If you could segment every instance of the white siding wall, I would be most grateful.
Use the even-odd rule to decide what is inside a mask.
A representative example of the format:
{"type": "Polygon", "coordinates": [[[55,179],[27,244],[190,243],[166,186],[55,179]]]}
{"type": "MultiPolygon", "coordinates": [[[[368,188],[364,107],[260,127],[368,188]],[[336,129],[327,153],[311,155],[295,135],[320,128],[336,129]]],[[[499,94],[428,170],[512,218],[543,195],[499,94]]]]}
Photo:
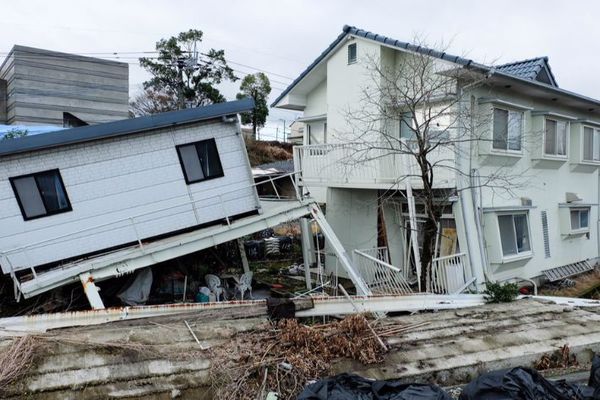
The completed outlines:
{"type": "MultiPolygon", "coordinates": [[[[373,60],[378,61],[380,53],[380,45],[358,38],[346,42],[327,60],[327,107],[328,143],[350,142],[355,140],[351,132],[363,132],[357,121],[348,121],[347,114],[364,109],[363,91],[368,85],[372,86],[373,76],[369,68],[373,60]],[[357,43],[357,62],[348,65],[347,46],[352,43],[357,43]]],[[[365,141],[364,136],[360,141],[365,141]]]]}
{"type": "MultiPolygon", "coordinates": [[[[496,212],[485,213],[484,222],[485,243],[490,261],[490,271],[496,279],[504,279],[515,276],[532,277],[539,275],[541,271],[575,262],[598,257],[598,206],[592,206],[589,218],[590,236],[567,236],[562,233],[559,218],[559,203],[566,203],[566,192],[574,192],[586,203],[598,204],[599,176],[597,167],[581,167],[569,160],[563,162],[538,160],[543,143],[543,135],[532,122],[533,118],[531,111],[524,111],[524,126],[523,149],[521,156],[506,156],[490,155],[481,150],[483,144],[492,145],[488,142],[480,142],[479,151],[473,158],[473,166],[484,176],[494,173],[510,175],[509,183],[505,186],[512,191],[512,196],[500,188],[482,187],[483,208],[512,207],[521,205],[521,197],[531,199],[533,208],[529,212],[529,225],[533,257],[509,262],[497,262],[498,258],[503,258],[496,212]],[[550,254],[549,258],[545,258],[543,230],[541,216],[542,211],[547,211],[550,254]]],[[[487,89],[473,95],[477,97],[492,97],[538,110],[550,111],[583,119],[593,119],[581,111],[558,106],[554,103],[540,103],[513,92],[496,90],[493,94],[487,89]]],[[[573,143],[576,136],[582,133],[572,128],[567,142],[573,143]]],[[[568,146],[568,155],[582,150],[573,146],[568,146]]],[[[480,110],[489,110],[490,104],[479,105],[480,110]]],[[[487,133],[491,136],[491,119],[490,126],[487,133]]]]}
{"type": "MultiPolygon", "coordinates": [[[[155,236],[254,210],[259,208],[243,142],[234,123],[206,122],[191,125],[64,147],[0,159],[0,252],[109,223],[109,226],[93,229],[46,243],[9,257],[15,269],[52,262],[137,240],[131,221],[116,223],[111,222],[133,217],[141,238],[155,236]],[[60,170],[73,211],[24,222],[8,178],[56,168],[60,170]],[[224,173],[224,177],[186,185],[175,147],[179,144],[194,142],[215,137],[224,173]],[[195,207],[185,203],[193,201],[195,207]]],[[[3,264],[4,273],[8,267],[3,264]]]]}
{"type": "Polygon", "coordinates": [[[304,110],[304,117],[321,115],[327,113],[327,78],[314,89],[306,95],[307,103],[306,107],[304,110]]]}

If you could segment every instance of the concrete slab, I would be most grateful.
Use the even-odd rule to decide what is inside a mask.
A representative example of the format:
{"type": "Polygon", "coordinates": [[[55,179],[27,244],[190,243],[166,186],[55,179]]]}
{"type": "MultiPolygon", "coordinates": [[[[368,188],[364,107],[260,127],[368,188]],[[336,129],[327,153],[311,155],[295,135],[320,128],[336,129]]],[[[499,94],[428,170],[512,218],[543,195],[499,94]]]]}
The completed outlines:
{"type": "MultiPolygon", "coordinates": [[[[409,382],[432,382],[445,386],[467,382],[483,371],[514,366],[530,366],[543,355],[568,344],[585,370],[594,352],[600,351],[600,311],[596,308],[577,308],[531,300],[522,300],[508,304],[486,305],[472,308],[390,317],[396,323],[413,325],[424,321],[428,324],[387,340],[391,349],[382,364],[366,366],[340,359],[334,366],[336,372],[352,372],[372,378],[399,379],[409,382]]],[[[39,358],[26,378],[11,387],[5,398],[17,398],[24,393],[32,399],[108,398],[169,399],[174,392],[210,398],[210,379],[208,372],[212,363],[211,352],[199,349],[178,315],[155,319],[137,320],[51,331],[47,334],[62,339],[61,344],[41,351],[39,358]],[[151,351],[137,352],[110,346],[123,343],[143,346],[151,351]]],[[[221,319],[216,311],[209,315],[185,316],[203,344],[218,345],[239,332],[262,328],[267,321],[264,316],[240,319],[241,315],[221,319]]],[[[6,345],[9,339],[0,339],[0,346],[6,345]]]]}

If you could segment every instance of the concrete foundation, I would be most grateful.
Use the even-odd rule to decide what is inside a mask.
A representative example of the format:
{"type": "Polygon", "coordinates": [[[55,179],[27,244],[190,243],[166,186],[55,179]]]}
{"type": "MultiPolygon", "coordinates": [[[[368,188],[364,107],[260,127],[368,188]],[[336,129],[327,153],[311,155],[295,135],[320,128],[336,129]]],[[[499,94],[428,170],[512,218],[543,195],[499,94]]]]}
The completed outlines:
{"type": "MultiPolygon", "coordinates": [[[[39,356],[26,377],[11,386],[3,395],[4,399],[40,399],[125,398],[132,399],[211,398],[209,372],[212,353],[201,349],[223,343],[237,333],[257,328],[266,321],[263,309],[247,310],[237,316],[230,314],[227,319],[215,312],[156,319],[147,319],[49,332],[48,346],[39,347],[39,356]],[[201,347],[194,340],[182,320],[188,321],[201,342],[201,347]],[[146,350],[135,351],[122,344],[139,347],[146,350]],[[58,340],[53,345],[52,336],[58,340]]],[[[516,366],[530,366],[542,356],[568,344],[584,370],[588,370],[592,355],[600,350],[600,314],[593,308],[580,309],[530,300],[522,300],[508,304],[488,305],[480,307],[392,318],[399,324],[413,324],[424,322],[429,324],[387,340],[390,351],[382,364],[366,366],[342,359],[334,365],[335,372],[354,372],[366,377],[385,379],[398,379],[408,382],[430,382],[445,386],[466,383],[483,371],[516,366]]],[[[6,337],[0,343],[0,350],[11,343],[11,338],[6,337]]]]}

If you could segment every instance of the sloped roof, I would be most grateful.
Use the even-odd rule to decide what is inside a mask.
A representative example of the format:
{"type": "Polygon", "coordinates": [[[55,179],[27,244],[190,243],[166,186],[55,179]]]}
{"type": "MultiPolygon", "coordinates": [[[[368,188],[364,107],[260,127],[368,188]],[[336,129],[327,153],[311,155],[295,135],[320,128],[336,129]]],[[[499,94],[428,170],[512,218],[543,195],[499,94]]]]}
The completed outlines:
{"type": "Polygon", "coordinates": [[[483,68],[487,68],[486,66],[477,64],[472,60],[425,47],[421,46],[417,46],[413,44],[394,39],[358,28],[354,26],[344,25],[342,32],[338,36],[295,80],[270,104],[272,108],[282,99],[307,75],[322,61],[326,58],[329,53],[338,46],[343,39],[348,35],[353,35],[373,40],[380,43],[406,50],[415,52],[448,61],[465,66],[479,66],[483,68]]]}
{"type": "Polygon", "coordinates": [[[476,63],[472,60],[453,55],[447,53],[397,40],[354,27],[355,26],[344,25],[342,32],[287,88],[272,102],[271,106],[273,107],[288,94],[290,90],[314,69],[321,61],[325,59],[330,52],[337,47],[342,40],[349,34],[373,40],[394,47],[427,55],[451,62],[466,66],[482,67],[487,69],[487,67],[476,63]]]}
{"type": "MultiPolygon", "coordinates": [[[[523,76],[520,72],[515,72],[523,65],[518,65],[532,60],[527,60],[503,65],[499,67],[493,67],[478,63],[472,60],[442,52],[428,48],[400,41],[351,26],[345,25],[342,32],[299,76],[272,102],[271,106],[274,107],[299,83],[329,55],[342,41],[348,35],[353,35],[376,41],[389,46],[434,57],[460,65],[467,68],[519,81],[523,83],[531,84],[543,90],[551,90],[558,94],[564,95],[575,99],[581,101],[594,104],[596,106],[600,105],[600,101],[580,94],[559,88],[549,66],[548,61],[545,57],[534,59],[533,60],[543,60],[546,68],[549,82],[540,79],[539,74],[543,70],[540,69],[536,79],[523,76]]],[[[536,65],[538,67],[542,64],[538,61],[536,65]]]]}
{"type": "Polygon", "coordinates": [[[168,112],[94,125],[86,126],[0,141],[0,157],[8,155],[68,145],[113,137],[135,134],[151,130],[207,120],[248,111],[254,109],[254,102],[250,97],[241,100],[215,104],[207,106],[168,112]]]}
{"type": "Polygon", "coordinates": [[[496,69],[503,72],[526,79],[540,81],[544,83],[548,83],[555,87],[558,87],[556,80],[550,68],[548,61],[548,57],[538,57],[531,59],[513,62],[497,66],[496,69]],[[545,73],[549,82],[548,82],[539,75],[545,73]]]}

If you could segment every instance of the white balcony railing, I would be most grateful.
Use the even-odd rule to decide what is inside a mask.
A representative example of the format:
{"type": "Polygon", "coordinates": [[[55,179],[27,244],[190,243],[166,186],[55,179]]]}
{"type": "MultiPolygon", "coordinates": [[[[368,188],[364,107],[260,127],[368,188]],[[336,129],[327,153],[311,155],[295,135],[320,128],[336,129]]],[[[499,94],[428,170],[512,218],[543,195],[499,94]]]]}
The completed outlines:
{"type": "Polygon", "coordinates": [[[370,254],[377,254],[383,257],[387,257],[387,248],[368,249],[367,252],[359,250],[354,250],[354,261],[355,267],[363,280],[373,294],[383,295],[396,294],[401,295],[412,294],[413,291],[403,275],[401,270],[380,259],[370,254]]]}
{"type": "Polygon", "coordinates": [[[468,258],[464,252],[433,259],[430,274],[428,278],[428,292],[440,294],[451,294],[456,292],[463,288],[468,281],[468,258]]]}
{"type": "MultiPolygon", "coordinates": [[[[345,143],[341,144],[325,144],[301,146],[294,146],[294,153],[295,171],[301,171],[301,182],[305,185],[328,186],[348,186],[368,188],[379,188],[397,185],[403,185],[406,179],[410,179],[413,186],[417,189],[421,184],[420,172],[415,157],[410,154],[395,153],[384,145],[361,143],[345,143]]],[[[447,148],[440,147],[432,152],[428,159],[434,166],[434,184],[442,189],[455,186],[454,152],[447,148]]]]}

